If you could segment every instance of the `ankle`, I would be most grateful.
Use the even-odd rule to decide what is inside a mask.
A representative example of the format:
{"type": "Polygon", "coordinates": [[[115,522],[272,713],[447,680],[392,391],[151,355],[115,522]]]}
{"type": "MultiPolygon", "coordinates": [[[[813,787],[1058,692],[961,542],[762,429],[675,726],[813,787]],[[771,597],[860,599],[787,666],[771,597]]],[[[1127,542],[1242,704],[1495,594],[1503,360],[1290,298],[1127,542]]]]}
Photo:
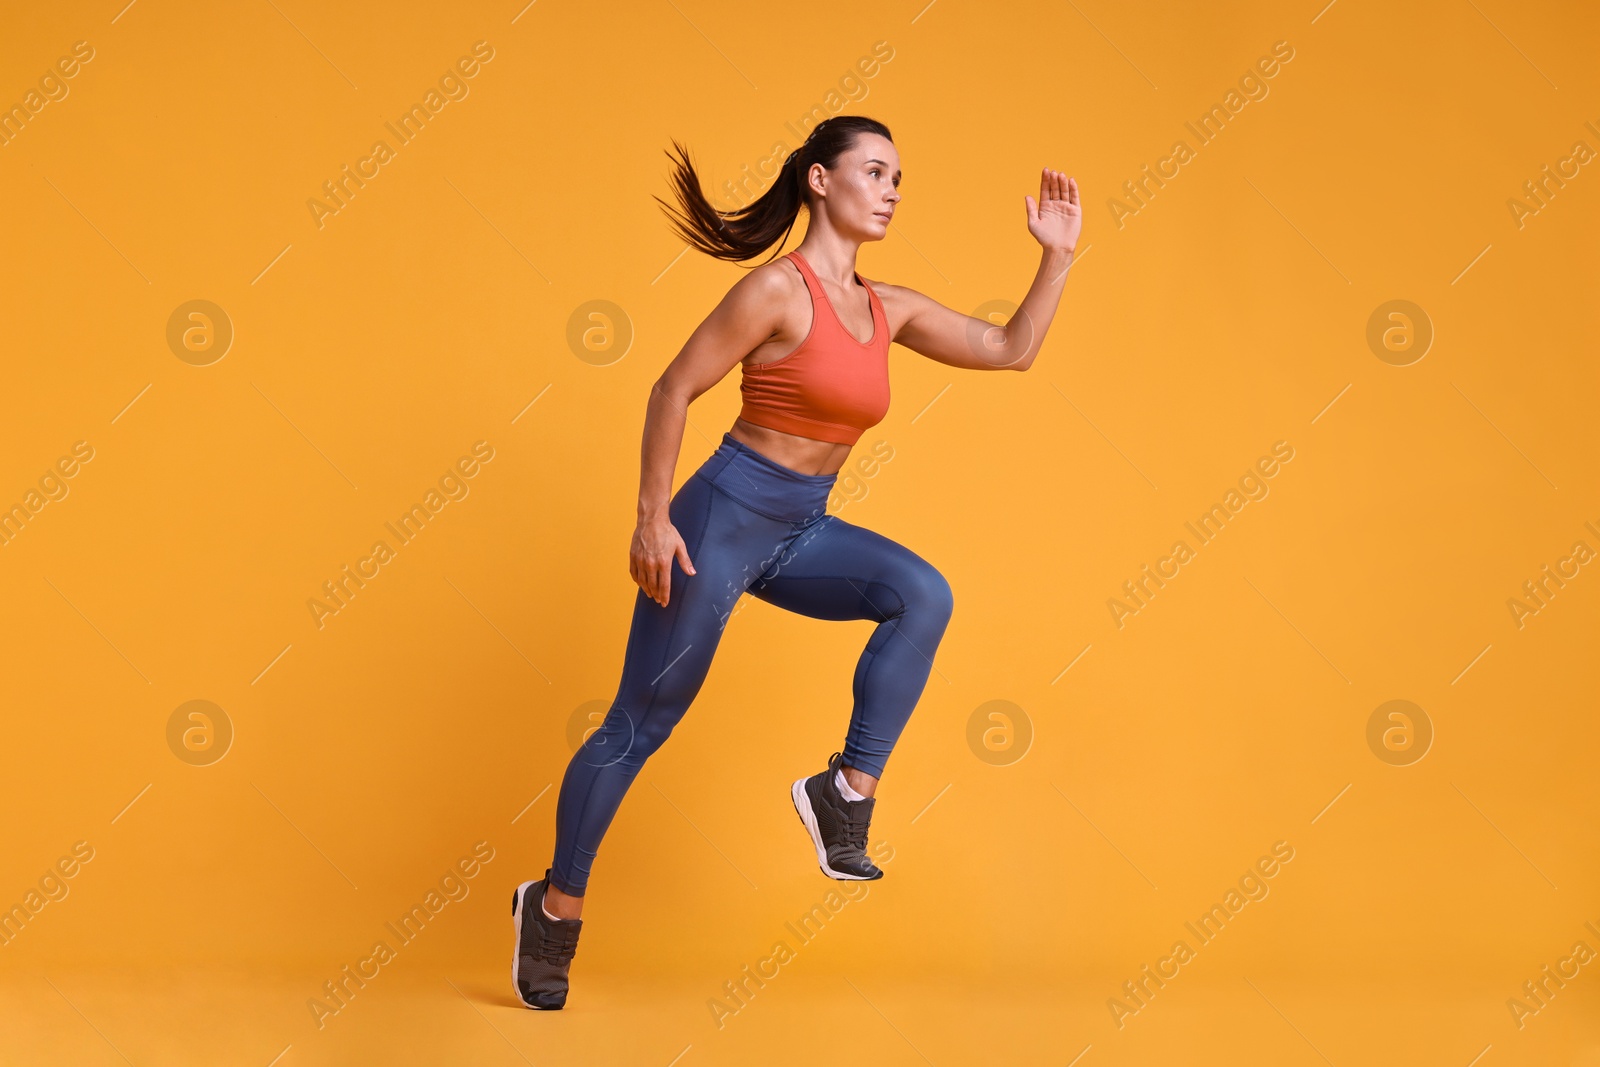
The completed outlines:
{"type": "MultiPolygon", "coordinates": [[[[835,783],[843,797],[848,801],[855,802],[866,799],[870,796],[870,792],[863,792],[851,784],[843,769],[836,771],[835,783]]],[[[868,785],[864,781],[862,785],[868,785]]]]}
{"type": "Polygon", "coordinates": [[[547,884],[540,902],[541,910],[547,919],[568,921],[581,918],[583,898],[567,894],[547,884]]]}

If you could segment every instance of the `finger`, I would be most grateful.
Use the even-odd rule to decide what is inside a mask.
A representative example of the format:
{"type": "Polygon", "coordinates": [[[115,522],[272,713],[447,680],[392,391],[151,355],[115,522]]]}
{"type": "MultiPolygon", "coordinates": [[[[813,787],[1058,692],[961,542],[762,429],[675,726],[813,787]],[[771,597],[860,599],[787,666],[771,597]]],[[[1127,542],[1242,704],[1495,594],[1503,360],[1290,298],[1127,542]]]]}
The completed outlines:
{"type": "Polygon", "coordinates": [[[1043,168],[1041,172],[1041,177],[1039,195],[1038,199],[1041,204],[1049,199],[1049,185],[1050,181],[1048,168],[1043,168]]]}
{"type": "Polygon", "coordinates": [[[1063,174],[1059,171],[1052,171],[1053,183],[1053,198],[1059,201],[1065,200],[1066,194],[1063,174]]]}
{"type": "Polygon", "coordinates": [[[677,544],[675,551],[681,566],[687,575],[693,575],[696,573],[692,563],[689,558],[685,543],[680,539],[677,544]]]}
{"type": "Polygon", "coordinates": [[[1038,217],[1037,205],[1032,196],[1025,195],[1025,206],[1028,218],[1030,222],[1038,222],[1038,217]]]}
{"type": "Polygon", "coordinates": [[[1067,181],[1068,195],[1069,202],[1075,205],[1079,205],[1079,192],[1077,184],[1074,178],[1069,177],[1067,181]]]}

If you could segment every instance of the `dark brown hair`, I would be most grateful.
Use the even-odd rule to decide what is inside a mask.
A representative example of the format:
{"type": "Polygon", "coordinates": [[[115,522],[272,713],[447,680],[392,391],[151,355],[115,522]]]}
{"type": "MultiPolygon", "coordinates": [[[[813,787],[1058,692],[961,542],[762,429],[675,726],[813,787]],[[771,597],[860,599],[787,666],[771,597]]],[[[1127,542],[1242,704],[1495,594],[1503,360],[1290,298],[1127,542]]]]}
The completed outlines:
{"type": "Polygon", "coordinates": [[[815,126],[804,144],[789,154],[770,188],[752,203],[732,211],[722,212],[707,201],[686,149],[674,140],[680,159],[674,160],[673,191],[683,211],[678,212],[656,197],[677,231],[689,244],[712,257],[735,262],[751,259],[776,243],[780,248],[793,226],[802,205],[810,206],[810,192],[804,177],[815,162],[831,169],[861,133],[873,133],[892,141],[888,127],[866,116],[840,115],[826,118],[815,126]]]}

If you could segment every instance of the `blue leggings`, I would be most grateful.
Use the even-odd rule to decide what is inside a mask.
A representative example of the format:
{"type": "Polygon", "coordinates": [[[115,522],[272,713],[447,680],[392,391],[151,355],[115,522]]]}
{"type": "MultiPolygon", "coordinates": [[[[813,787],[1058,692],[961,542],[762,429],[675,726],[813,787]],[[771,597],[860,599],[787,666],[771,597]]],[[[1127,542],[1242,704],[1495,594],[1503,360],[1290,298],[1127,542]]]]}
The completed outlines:
{"type": "Polygon", "coordinates": [[[557,802],[555,853],[549,882],[565,893],[582,897],[601,839],[644,761],[662,745],[700,690],[727,621],[743,593],[808,617],[835,620],[872,620],[878,623],[857,664],[853,684],[853,708],[843,746],[844,764],[881,778],[888,758],[924,688],[952,611],[952,591],[942,574],[922,558],[888,538],[841,520],[825,510],[836,475],[805,475],[781,465],[726,434],[720,446],[674,495],[668,509],[697,573],[689,576],[674,559],[666,607],[638,589],[618,693],[602,724],[579,747],[567,767],[557,802]]]}

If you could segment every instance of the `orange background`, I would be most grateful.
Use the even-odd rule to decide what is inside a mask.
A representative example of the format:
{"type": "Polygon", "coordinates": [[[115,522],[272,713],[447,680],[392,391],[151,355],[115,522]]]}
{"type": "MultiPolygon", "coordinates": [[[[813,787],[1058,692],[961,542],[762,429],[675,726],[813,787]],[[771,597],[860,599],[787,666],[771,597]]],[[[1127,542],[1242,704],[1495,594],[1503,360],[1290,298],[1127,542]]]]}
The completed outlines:
{"type": "MultiPolygon", "coordinates": [[[[1600,970],[1587,965],[1519,1028],[1507,1003],[1582,942],[1600,951],[1593,704],[1598,584],[1592,561],[1519,627],[1507,603],[1581,541],[1596,549],[1595,168],[1584,164],[1520,222],[1509,203],[1574,149],[1600,150],[1595,12],[1581,4],[1225,5],[715,4],[218,5],[119,1],[36,9],[0,38],[0,103],[20,102],[79,40],[94,52],[0,149],[5,228],[0,504],[18,504],[80,440],[94,452],[0,551],[7,698],[0,904],[16,904],[80,840],[94,855],[0,952],[6,1063],[800,1063],[835,1054],[886,1063],[1600,1064],[1600,970]],[[886,441],[894,458],[840,489],[840,516],[904,542],[950,578],[957,606],[926,691],[880,788],[872,838],[894,849],[885,880],[860,888],[822,878],[785,794],[843,741],[852,669],[872,624],[807,620],[746,597],[693,710],[635,783],[597,861],[566,1012],[528,1013],[509,988],[508,892],[549,865],[555,796],[585,714],[614,695],[636,588],[627,571],[647,388],[744,268],[688,253],[661,216],[671,137],[691,146],[709,192],[797,143],[792,129],[841,110],[885,121],[902,155],[904,197],[887,240],[861,250],[860,271],[967,312],[1019,303],[1039,262],[1022,207],[1045,165],[1076,176],[1086,212],[1078,259],[1038,363],[1026,375],[962,373],[895,347],[892,411],[854,453],[886,441]],[[320,1028],[306,1004],[481,841],[491,855],[419,936],[320,1028]],[[306,605],[481,440],[493,453],[423,531],[320,628],[306,605]],[[493,57],[333,215],[306,206],[480,40],[493,57]],[[832,918],[719,1026],[710,1003],[817,904],[832,918]],[[1368,744],[1368,720],[1391,699],[1418,706],[1434,736],[1422,759],[1397,766],[1368,744]],[[233,737],[221,760],[193,766],[168,741],[174,710],[197,699],[220,707],[233,737]],[[1294,454],[1209,545],[1185,530],[1281,440],[1294,454]],[[1210,945],[1185,931],[1281,840],[1294,852],[1210,945]],[[168,320],[192,299],[215,303],[234,332],[227,352],[169,346],[168,320]],[[1181,538],[1195,556],[1120,628],[1106,603],[1181,538]],[[1282,41],[1292,52],[1223,129],[1204,145],[1188,130],[1282,41]],[[1196,954],[1120,1027],[1109,1002],[1182,938],[1196,954]],[[1397,299],[1434,335],[1425,353],[1368,345],[1369,319],[1397,299]],[[1123,191],[1183,139],[1194,153],[1142,207],[1123,191]]],[[[692,408],[674,487],[716,447],[739,405],[735,372],[692,408]]]]}

